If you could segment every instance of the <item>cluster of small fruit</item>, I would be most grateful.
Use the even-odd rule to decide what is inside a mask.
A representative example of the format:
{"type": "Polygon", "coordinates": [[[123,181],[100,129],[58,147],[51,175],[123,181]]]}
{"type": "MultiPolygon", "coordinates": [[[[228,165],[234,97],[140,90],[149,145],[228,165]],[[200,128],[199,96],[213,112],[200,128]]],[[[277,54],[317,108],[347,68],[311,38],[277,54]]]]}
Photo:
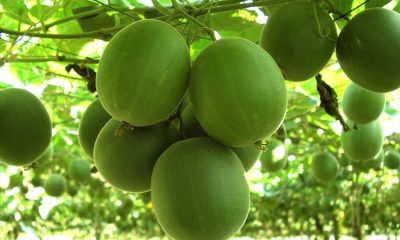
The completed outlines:
{"type": "MultiPolygon", "coordinates": [[[[400,51],[400,14],[384,8],[373,8],[365,10],[353,17],[345,26],[338,36],[337,35],[335,23],[327,12],[319,6],[307,1],[301,1],[284,5],[271,15],[263,30],[259,44],[273,57],[280,67],[286,79],[292,81],[304,81],[318,74],[332,57],[336,45],[336,56],[342,69],[351,81],[343,97],[342,108],[348,120],[348,124],[352,126],[351,131],[342,133],[342,145],[344,152],[344,157],[349,157],[354,168],[366,170],[373,168],[378,168],[382,163],[384,154],[382,148],[383,139],[381,127],[377,119],[382,112],[385,104],[385,93],[397,89],[400,85],[400,75],[397,64],[400,60],[400,55],[396,52],[400,51]],[[358,128],[352,128],[355,123],[358,128]]],[[[326,152],[319,152],[314,155],[312,168],[315,178],[322,182],[331,182],[336,178],[339,168],[336,158],[333,154],[326,152]]],[[[388,151],[386,162],[397,162],[391,157],[399,154],[393,151],[388,151]]],[[[395,164],[386,165],[393,169],[395,164]]]]}
{"type": "MultiPolygon", "coordinates": [[[[86,153],[92,157],[99,172],[107,182],[116,188],[130,192],[143,192],[151,190],[153,209],[159,222],[168,235],[176,239],[227,239],[240,229],[248,215],[250,197],[245,173],[261,155],[260,142],[275,132],[282,122],[286,111],[286,89],[283,76],[278,66],[271,56],[259,46],[243,38],[227,38],[215,41],[203,50],[192,64],[188,47],[178,31],[166,23],[156,20],[142,20],[129,25],[114,36],[105,49],[99,64],[96,81],[99,100],[94,101],[83,115],[79,130],[79,140],[86,153]]],[[[265,153],[265,159],[271,159],[265,165],[268,170],[279,170],[285,163],[285,148],[277,142],[281,152],[279,159],[274,158],[272,153],[265,153]]]]}

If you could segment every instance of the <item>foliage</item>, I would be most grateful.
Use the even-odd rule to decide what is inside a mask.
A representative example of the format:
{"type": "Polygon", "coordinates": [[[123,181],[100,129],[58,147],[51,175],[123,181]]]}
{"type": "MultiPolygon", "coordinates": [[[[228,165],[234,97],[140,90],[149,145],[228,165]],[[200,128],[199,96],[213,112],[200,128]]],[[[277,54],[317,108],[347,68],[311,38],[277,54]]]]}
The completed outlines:
{"type": "MultiPolygon", "coordinates": [[[[134,233],[140,237],[165,236],[154,216],[150,193],[132,194],[120,191],[104,182],[93,167],[90,179],[78,183],[67,174],[68,164],[71,160],[83,158],[94,164],[80,147],[78,139],[78,127],[84,111],[95,98],[92,80],[105,46],[113,35],[128,24],[142,18],[155,18],[169,23],[177,29],[189,45],[192,59],[196,58],[201,50],[219,37],[238,36],[257,43],[266,18],[263,12],[270,13],[273,6],[268,0],[245,2],[237,0],[213,1],[153,1],[154,5],[145,1],[127,0],[110,0],[106,1],[78,0],[41,1],[27,0],[0,0],[0,90],[12,87],[25,88],[40,98],[47,108],[53,124],[52,155],[28,168],[0,165],[0,239],[15,239],[22,233],[41,237],[71,230],[78,240],[91,236],[110,238],[134,233]],[[60,198],[49,197],[40,185],[54,173],[61,174],[66,178],[67,190],[60,198]],[[22,184],[9,188],[7,182],[15,173],[23,176],[22,184]]],[[[312,155],[319,151],[329,152],[339,159],[342,153],[340,142],[341,127],[334,117],[328,115],[321,107],[315,79],[310,79],[300,83],[286,82],[288,106],[283,126],[272,136],[285,142],[288,162],[282,171],[267,173],[261,170],[259,161],[247,174],[251,193],[251,206],[249,216],[238,235],[259,238],[300,235],[325,236],[353,235],[359,237],[363,234],[399,234],[400,200],[399,170],[391,170],[385,167],[365,172],[354,172],[351,165],[341,168],[334,182],[327,184],[317,182],[312,174],[312,155]]],[[[365,3],[361,0],[334,0],[319,2],[331,14],[338,28],[342,29],[348,20],[367,8],[386,6],[400,12],[400,1],[370,0],[365,3]]],[[[380,118],[385,135],[384,148],[399,150],[400,132],[399,91],[387,92],[385,108],[380,118]]],[[[349,81],[333,56],[320,73],[324,81],[334,89],[340,102],[349,81]]],[[[297,0],[281,0],[273,2],[288,2],[297,0]]]]}

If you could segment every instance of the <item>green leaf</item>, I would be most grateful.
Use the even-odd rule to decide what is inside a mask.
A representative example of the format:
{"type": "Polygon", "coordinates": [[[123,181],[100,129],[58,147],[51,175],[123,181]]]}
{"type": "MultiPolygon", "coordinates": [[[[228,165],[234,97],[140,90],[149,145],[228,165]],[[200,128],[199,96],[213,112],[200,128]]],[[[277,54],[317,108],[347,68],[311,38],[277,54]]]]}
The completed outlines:
{"type": "Polygon", "coordinates": [[[226,12],[216,13],[211,16],[211,20],[210,27],[218,32],[222,37],[235,36],[242,37],[254,42],[258,41],[263,25],[256,22],[257,15],[254,11],[242,10],[237,11],[230,11],[226,12]]]}
{"type": "Polygon", "coordinates": [[[348,12],[351,11],[353,2],[353,0],[332,0],[333,3],[336,8],[339,12],[343,14],[348,12]]]}
{"type": "Polygon", "coordinates": [[[380,7],[382,7],[392,1],[390,0],[371,0],[369,1],[365,4],[365,8],[380,7]]]}
{"type": "Polygon", "coordinates": [[[8,16],[19,22],[25,23],[26,24],[31,25],[36,24],[29,18],[28,13],[28,9],[25,4],[26,3],[22,0],[14,0],[12,1],[8,0],[0,0],[0,4],[1,4],[7,16],[8,16]]]}

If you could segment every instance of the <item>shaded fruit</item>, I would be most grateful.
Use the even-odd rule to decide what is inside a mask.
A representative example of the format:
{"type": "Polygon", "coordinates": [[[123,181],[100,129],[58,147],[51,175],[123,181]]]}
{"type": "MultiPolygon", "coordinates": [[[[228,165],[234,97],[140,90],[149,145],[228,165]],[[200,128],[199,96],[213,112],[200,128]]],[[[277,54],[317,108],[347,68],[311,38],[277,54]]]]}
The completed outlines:
{"type": "Polygon", "coordinates": [[[208,138],[191,138],[173,144],[160,156],[154,168],[151,184],[153,209],[160,224],[168,235],[177,240],[184,239],[200,240],[209,239],[227,239],[237,232],[244,223],[249,212],[249,190],[241,162],[234,152],[227,147],[208,138]]]}
{"type": "Polygon", "coordinates": [[[267,149],[263,152],[261,153],[260,160],[261,161],[262,169],[266,171],[267,172],[275,172],[280,170],[283,169],[286,164],[287,160],[285,145],[281,141],[276,139],[272,139],[270,143],[267,145],[267,149]]]}
{"type": "Polygon", "coordinates": [[[48,195],[56,197],[61,196],[66,189],[66,181],[63,175],[59,174],[53,174],[48,177],[48,178],[44,183],[44,188],[46,192],[48,195]]]}
{"type": "Polygon", "coordinates": [[[42,185],[42,179],[38,176],[34,176],[31,181],[31,183],[34,187],[38,187],[42,185]]]}
{"type": "Polygon", "coordinates": [[[375,120],[379,117],[383,110],[385,105],[385,94],[381,93],[372,92],[356,85],[356,84],[350,82],[345,91],[343,97],[342,104],[342,108],[344,113],[348,119],[357,124],[365,124],[371,122],[375,120]]]}
{"type": "Polygon", "coordinates": [[[67,191],[68,195],[72,197],[76,196],[78,192],[78,187],[74,185],[70,185],[69,187],[68,185],[67,191]]]}
{"type": "Polygon", "coordinates": [[[400,14],[390,10],[382,8],[370,8],[358,14],[347,23],[341,32],[337,40],[336,53],[339,64],[347,76],[354,82],[360,86],[371,91],[380,92],[388,92],[397,89],[400,85],[400,71],[398,65],[400,61],[400,55],[397,53],[400,52],[400,14]]]}
{"type": "Polygon", "coordinates": [[[0,91],[0,161],[8,165],[20,166],[28,164],[34,161],[43,154],[49,145],[51,140],[51,123],[50,118],[45,107],[37,97],[31,93],[23,89],[14,88],[11,88],[0,91]]]}
{"type": "Polygon", "coordinates": [[[176,29],[164,22],[152,19],[148,19],[134,22],[117,33],[110,41],[104,51],[99,64],[96,81],[99,98],[106,111],[115,119],[127,122],[134,126],[148,126],[165,120],[176,110],[184,95],[187,86],[191,62],[189,51],[185,41],[176,29]]]}
{"type": "Polygon", "coordinates": [[[99,99],[95,99],[88,107],[84,113],[80,122],[78,132],[78,138],[80,145],[86,154],[93,160],[93,150],[96,139],[100,131],[103,127],[111,118],[111,117],[105,110],[101,104],[99,99]]]}
{"type": "Polygon", "coordinates": [[[389,150],[390,151],[386,151],[384,159],[384,164],[387,168],[392,169],[399,169],[400,167],[400,155],[397,151],[389,150]]]}
{"type": "Polygon", "coordinates": [[[192,104],[189,103],[185,108],[182,113],[181,115],[182,121],[181,129],[185,138],[202,137],[207,137],[208,135],[207,134],[200,125],[197,119],[193,110],[192,104]]]}
{"type": "Polygon", "coordinates": [[[214,42],[201,51],[193,65],[190,77],[189,92],[195,114],[201,126],[210,137],[228,146],[237,147],[247,146],[261,140],[274,133],[282,122],[285,115],[287,102],[285,83],[280,70],[270,55],[254,43],[240,38],[225,38],[214,42]]]}
{"type": "MultiPolygon", "coordinates": [[[[198,121],[195,115],[191,104],[189,103],[186,107],[181,116],[182,122],[181,129],[185,138],[204,137],[208,137],[207,133],[203,130],[198,121]]],[[[250,170],[251,168],[258,159],[261,153],[261,151],[256,144],[251,144],[244,147],[230,147],[237,155],[240,159],[246,171],[250,170]]]]}
{"type": "Polygon", "coordinates": [[[90,165],[87,161],[80,159],[73,159],[75,160],[70,160],[68,164],[68,173],[71,178],[75,180],[82,181],[86,180],[86,179],[90,178],[91,172],[90,173],[91,169],[90,165]]]}
{"type": "Polygon", "coordinates": [[[379,153],[375,158],[361,162],[367,169],[373,169],[378,170],[380,169],[382,164],[384,160],[384,151],[382,148],[379,153]]]}
{"type": "MultiPolygon", "coordinates": [[[[378,154],[382,147],[383,141],[383,137],[382,128],[378,119],[370,123],[366,124],[355,125],[358,128],[345,132],[343,132],[341,136],[341,144],[345,154],[349,156],[352,161],[362,161],[374,158],[378,154]]],[[[353,124],[348,124],[351,126],[353,124]]]]}
{"type": "Polygon", "coordinates": [[[337,160],[335,156],[327,152],[322,152],[324,153],[318,153],[314,154],[312,161],[312,171],[315,178],[319,181],[323,183],[326,183],[331,182],[335,179],[337,175],[339,170],[339,166],[337,160]]]}
{"type": "Polygon", "coordinates": [[[132,128],[128,126],[124,127],[116,119],[111,119],[103,128],[100,132],[95,144],[94,151],[94,158],[95,164],[99,172],[107,182],[118,189],[130,192],[144,192],[150,190],[150,183],[152,170],[157,159],[160,155],[169,145],[169,139],[167,126],[163,123],[147,127],[136,127],[132,128]]]}
{"type": "Polygon", "coordinates": [[[346,167],[350,164],[350,160],[348,156],[344,154],[341,154],[339,158],[338,157],[338,162],[340,166],[345,167],[346,167]]]}
{"type": "Polygon", "coordinates": [[[337,35],[335,24],[333,20],[328,13],[322,8],[308,1],[298,1],[300,2],[291,3],[284,5],[271,15],[264,27],[260,39],[260,46],[270,53],[281,69],[284,75],[287,80],[298,81],[306,80],[318,74],[328,62],[332,55],[335,47],[337,35]]]}
{"type": "Polygon", "coordinates": [[[245,171],[249,171],[253,166],[260,156],[262,151],[261,150],[259,146],[255,144],[250,144],[249,146],[241,147],[232,147],[230,148],[234,151],[241,161],[244,167],[245,171]]]}

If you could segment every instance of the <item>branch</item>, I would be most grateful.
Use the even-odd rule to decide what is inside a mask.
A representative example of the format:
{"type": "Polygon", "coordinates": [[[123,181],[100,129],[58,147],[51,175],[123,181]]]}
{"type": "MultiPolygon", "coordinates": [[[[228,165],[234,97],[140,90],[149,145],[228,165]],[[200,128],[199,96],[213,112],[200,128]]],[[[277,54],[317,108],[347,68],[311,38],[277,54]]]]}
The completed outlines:
{"type": "Polygon", "coordinates": [[[105,7],[101,7],[93,10],[87,11],[74,15],[60,19],[45,25],[30,29],[31,32],[42,30],[43,28],[47,30],[52,27],[60,24],[74,20],[83,18],[88,17],[92,15],[98,14],[104,12],[108,11],[107,10],[105,7]]]}
{"type": "MultiPolygon", "coordinates": [[[[12,30],[0,27],[0,33],[11,34],[9,35],[25,36],[43,38],[66,39],[88,38],[97,37],[105,37],[110,35],[110,33],[118,31],[128,25],[129,24],[93,31],[83,33],[73,34],[52,34],[46,33],[24,32],[12,30]]],[[[228,11],[242,9],[252,7],[270,6],[285,3],[299,1],[297,0],[261,0],[261,1],[246,3],[238,2],[240,3],[224,4],[218,5],[209,9],[204,9],[196,13],[197,16],[206,15],[209,11],[212,13],[228,11]]],[[[68,17],[49,24],[44,26],[50,27],[58,24],[81,18],[88,15],[93,15],[93,11],[84,12],[82,15],[78,14],[77,15],[68,17]]],[[[151,17],[160,20],[175,19],[184,18],[185,16],[181,13],[177,13],[173,15],[169,16],[164,16],[156,10],[158,15],[153,16],[151,17]]],[[[189,8],[187,12],[188,14],[192,14],[193,10],[189,8]]],[[[147,8],[150,10],[155,8],[147,8]]],[[[106,9],[101,11],[107,11],[106,9]]],[[[138,8],[133,10],[139,10],[138,8]]]]}
{"type": "Polygon", "coordinates": [[[85,38],[100,37],[111,36],[111,34],[110,33],[118,31],[128,25],[122,25],[120,26],[112,27],[99,30],[76,34],[54,34],[40,33],[24,32],[7,29],[0,27],[0,33],[11,34],[9,35],[25,36],[43,38],[65,39],[72,39],[85,38]]]}
{"type": "Polygon", "coordinates": [[[24,56],[12,57],[13,56],[6,58],[0,58],[0,63],[15,62],[24,62],[22,63],[31,62],[70,62],[84,64],[95,64],[99,63],[99,60],[87,58],[88,59],[83,59],[69,58],[64,56],[44,57],[39,56],[37,57],[24,56]]]}

